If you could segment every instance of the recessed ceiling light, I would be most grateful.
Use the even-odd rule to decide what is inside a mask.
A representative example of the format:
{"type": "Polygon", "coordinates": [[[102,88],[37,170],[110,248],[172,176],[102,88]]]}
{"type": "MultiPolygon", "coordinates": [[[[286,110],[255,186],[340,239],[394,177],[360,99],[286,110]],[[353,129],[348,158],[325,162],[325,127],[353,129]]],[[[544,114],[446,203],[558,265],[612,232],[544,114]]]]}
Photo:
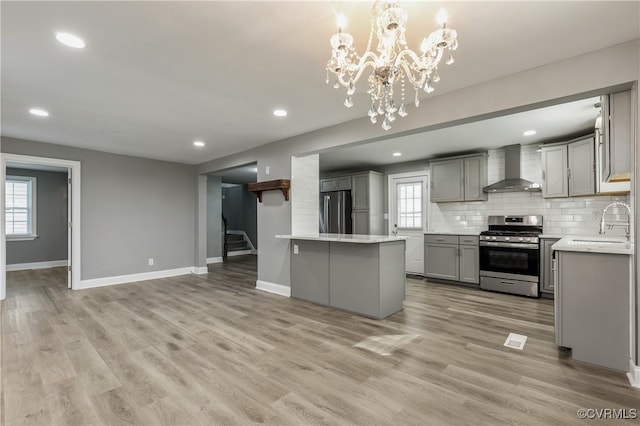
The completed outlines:
{"type": "Polygon", "coordinates": [[[276,109],[273,111],[273,115],[279,117],[283,117],[287,116],[287,111],[283,109],[276,109]]]}
{"type": "Polygon", "coordinates": [[[86,47],[84,40],[79,37],[69,33],[62,32],[58,32],[55,36],[57,40],[61,43],[74,48],[82,48],[86,47]]]}
{"type": "Polygon", "coordinates": [[[31,108],[30,110],[29,108],[29,113],[41,117],[48,117],[49,115],[49,113],[45,110],[37,108],[31,108]]]}
{"type": "Polygon", "coordinates": [[[523,132],[523,135],[526,136],[531,136],[536,134],[536,131],[534,130],[527,130],[523,132]]]}
{"type": "Polygon", "coordinates": [[[193,145],[197,147],[204,147],[205,145],[205,143],[201,141],[196,141],[192,143],[194,144],[193,145]]]}
{"type": "Polygon", "coordinates": [[[400,152],[394,152],[393,155],[394,157],[398,157],[402,155],[402,153],[400,152]]]}

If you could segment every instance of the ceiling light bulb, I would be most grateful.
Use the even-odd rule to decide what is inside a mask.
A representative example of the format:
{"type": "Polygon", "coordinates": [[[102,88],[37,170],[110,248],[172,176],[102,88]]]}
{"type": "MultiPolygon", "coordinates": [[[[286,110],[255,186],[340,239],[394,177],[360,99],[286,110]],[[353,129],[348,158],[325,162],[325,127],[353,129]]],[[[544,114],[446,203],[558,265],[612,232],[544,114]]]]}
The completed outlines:
{"type": "Polygon", "coordinates": [[[394,157],[398,157],[402,155],[402,153],[400,152],[394,152],[393,155],[394,157]]]}
{"type": "Polygon", "coordinates": [[[347,20],[345,15],[342,13],[341,13],[337,15],[336,20],[337,25],[339,30],[341,30],[345,28],[347,24],[347,20]]]}
{"type": "Polygon", "coordinates": [[[70,47],[77,48],[82,48],[86,47],[84,40],[70,33],[58,32],[56,35],[56,39],[60,42],[70,47]]]}
{"type": "Polygon", "coordinates": [[[438,12],[436,16],[436,20],[439,25],[445,25],[447,21],[448,17],[446,10],[445,11],[444,7],[441,7],[438,12]]]}
{"type": "Polygon", "coordinates": [[[279,117],[283,117],[287,116],[287,111],[283,109],[277,109],[273,111],[273,115],[279,117]]]}
{"type": "Polygon", "coordinates": [[[526,136],[531,136],[536,134],[537,132],[534,130],[527,130],[523,132],[523,135],[526,136]]]}
{"type": "Polygon", "coordinates": [[[31,108],[30,110],[29,108],[29,113],[41,117],[48,117],[49,115],[49,113],[45,110],[37,108],[31,108]]]}
{"type": "Polygon", "coordinates": [[[192,143],[194,144],[193,145],[197,147],[204,147],[205,145],[205,143],[201,141],[196,141],[192,143]]]}

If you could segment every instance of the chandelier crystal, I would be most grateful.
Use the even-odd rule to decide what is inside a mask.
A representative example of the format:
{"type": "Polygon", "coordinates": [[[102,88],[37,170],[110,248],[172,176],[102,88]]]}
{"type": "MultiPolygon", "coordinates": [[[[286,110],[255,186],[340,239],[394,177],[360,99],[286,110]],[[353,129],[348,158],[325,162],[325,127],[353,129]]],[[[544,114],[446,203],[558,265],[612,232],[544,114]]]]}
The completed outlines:
{"type": "Polygon", "coordinates": [[[334,88],[347,88],[344,105],[349,108],[353,106],[353,95],[356,90],[356,85],[366,69],[372,68],[368,78],[369,87],[367,92],[371,98],[371,107],[368,112],[371,122],[375,124],[381,117],[383,130],[389,130],[396,116],[405,117],[407,113],[405,104],[406,86],[411,84],[415,91],[414,105],[419,106],[419,92],[422,88],[427,94],[434,91],[433,84],[439,82],[438,65],[448,50],[447,66],[454,62],[452,52],[458,47],[456,31],[446,27],[446,12],[441,8],[436,20],[441,26],[422,41],[419,55],[408,48],[405,35],[408,16],[407,11],[400,7],[398,1],[383,1],[379,0],[374,3],[372,10],[371,27],[366,51],[362,56],[358,55],[353,45],[353,36],[343,31],[346,21],[343,15],[338,16],[338,32],[331,37],[330,41],[332,52],[326,68],[328,84],[330,82],[329,73],[335,74],[334,88]],[[395,83],[399,84],[399,94],[394,92],[395,83]],[[377,40],[374,52],[373,48],[374,33],[377,40]]]}

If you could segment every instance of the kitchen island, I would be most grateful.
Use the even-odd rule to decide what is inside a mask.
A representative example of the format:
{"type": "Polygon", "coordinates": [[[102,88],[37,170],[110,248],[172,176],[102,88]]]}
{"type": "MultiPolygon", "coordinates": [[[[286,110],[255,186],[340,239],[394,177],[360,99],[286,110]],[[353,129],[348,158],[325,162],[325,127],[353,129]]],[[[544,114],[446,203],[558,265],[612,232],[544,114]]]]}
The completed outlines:
{"type": "Polygon", "coordinates": [[[405,293],[405,237],[373,235],[337,234],[310,234],[306,235],[276,235],[276,238],[291,239],[291,296],[296,298],[378,319],[384,318],[402,310],[405,293]]]}

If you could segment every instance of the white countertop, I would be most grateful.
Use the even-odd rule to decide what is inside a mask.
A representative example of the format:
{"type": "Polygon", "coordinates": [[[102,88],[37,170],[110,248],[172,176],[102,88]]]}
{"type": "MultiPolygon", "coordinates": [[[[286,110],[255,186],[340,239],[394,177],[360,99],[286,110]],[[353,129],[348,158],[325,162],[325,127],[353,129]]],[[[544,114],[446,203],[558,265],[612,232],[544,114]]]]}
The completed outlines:
{"type": "Polygon", "coordinates": [[[568,236],[564,237],[559,241],[552,245],[551,249],[561,251],[586,252],[629,255],[633,254],[634,248],[633,243],[628,241],[623,237],[595,235],[588,236],[568,236]]]}
{"type": "Polygon", "coordinates": [[[317,234],[285,235],[275,235],[276,238],[298,240],[312,240],[319,241],[338,242],[353,243],[368,244],[408,240],[408,237],[402,236],[376,235],[346,234],[317,233],[317,234]]]}

